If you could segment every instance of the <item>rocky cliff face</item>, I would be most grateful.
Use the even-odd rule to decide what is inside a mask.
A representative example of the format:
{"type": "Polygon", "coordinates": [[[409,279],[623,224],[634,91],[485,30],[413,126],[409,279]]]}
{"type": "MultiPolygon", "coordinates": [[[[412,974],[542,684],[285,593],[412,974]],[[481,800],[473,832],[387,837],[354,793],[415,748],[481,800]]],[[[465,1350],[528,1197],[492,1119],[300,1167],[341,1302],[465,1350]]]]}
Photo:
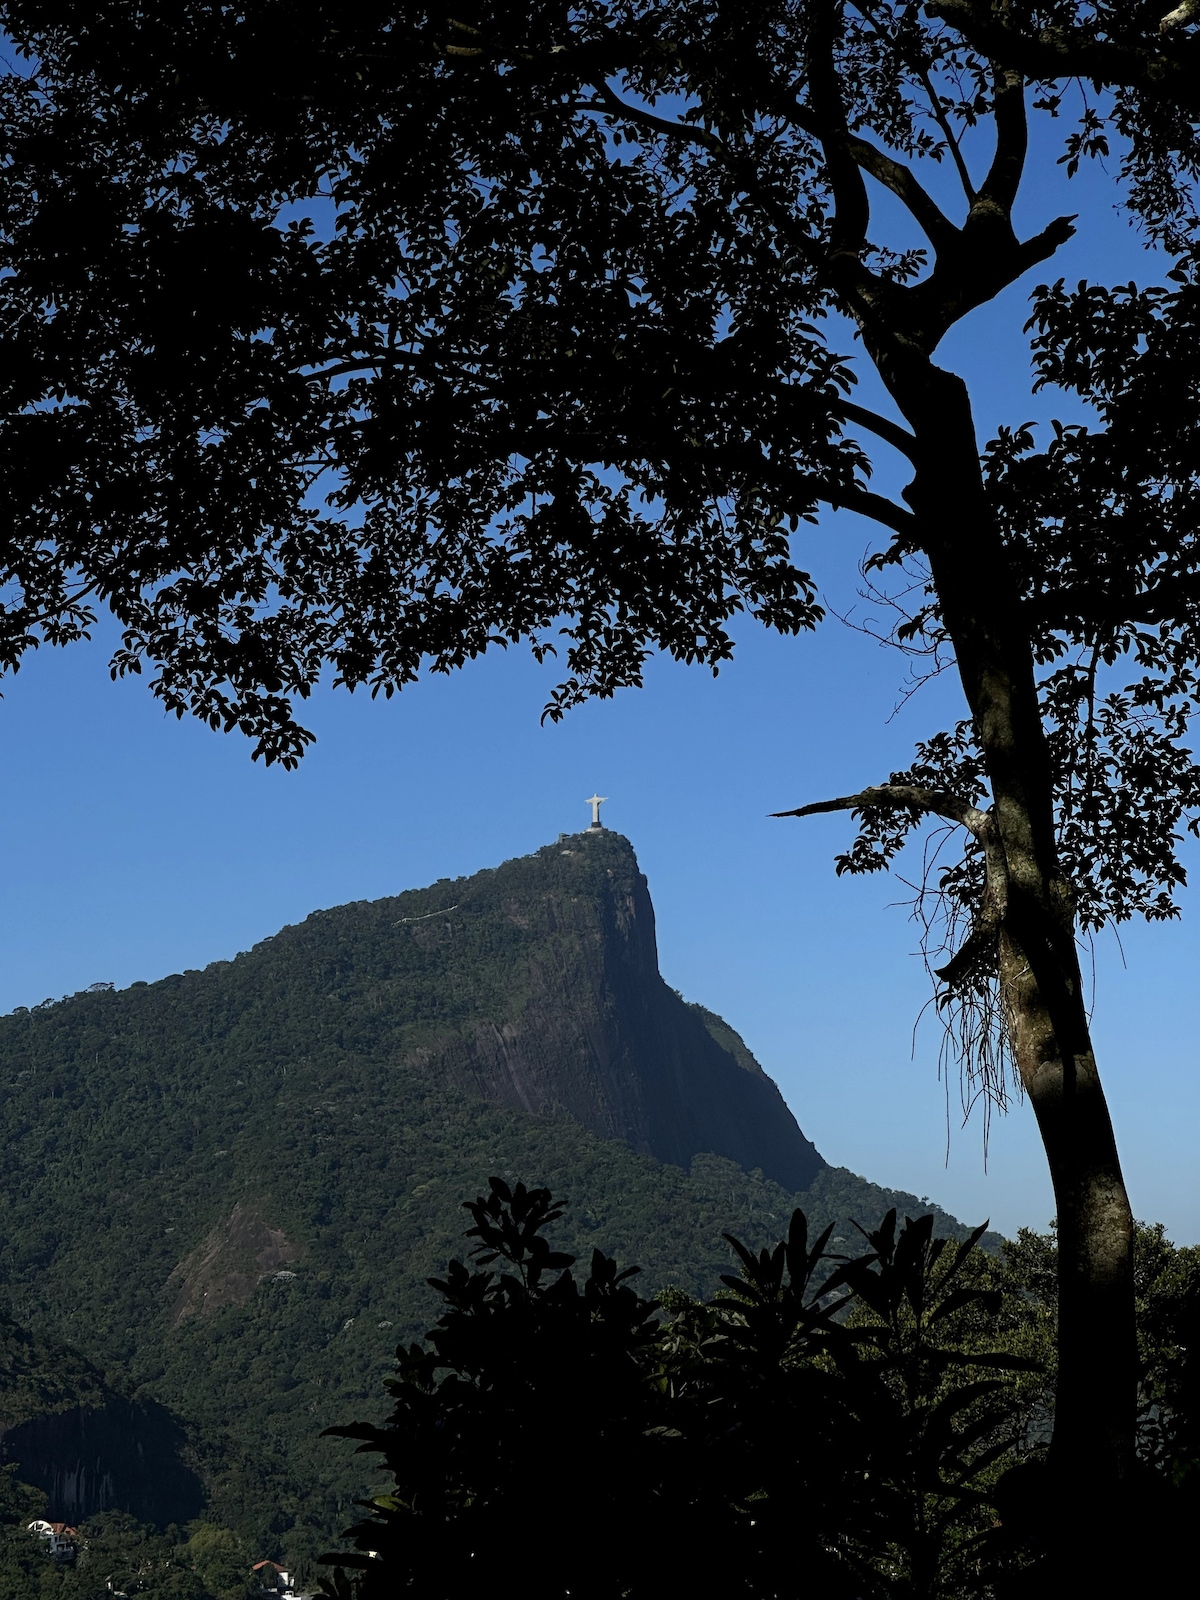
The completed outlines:
{"type": "Polygon", "coordinates": [[[49,1518],[74,1524],[105,1509],[119,1509],[152,1524],[183,1523],[199,1515],[205,1503],[201,1480],[184,1459],[186,1443],[183,1430],[165,1408],[152,1402],[136,1403],[112,1393],[101,1406],[72,1407],[32,1418],[0,1435],[0,1462],[11,1464],[20,1480],[45,1492],[49,1518]]]}
{"type": "Polygon", "coordinates": [[[184,1458],[185,1441],[182,1429],[166,1409],[152,1401],[135,1402],[111,1388],[96,1367],[77,1351],[21,1326],[0,1312],[0,1467],[10,1467],[19,1480],[44,1491],[48,1517],[72,1523],[108,1508],[120,1508],[151,1522],[187,1521],[203,1507],[202,1483],[184,1458]]]}
{"type": "Polygon", "coordinates": [[[537,1113],[569,1115],[602,1137],[621,1138],[639,1151],[687,1168],[696,1153],[721,1154],[794,1190],[806,1188],[825,1163],[800,1130],[776,1087],[722,1019],[684,1003],[659,974],[653,905],[631,845],[608,830],[571,836],[557,845],[447,888],[448,910],[441,916],[422,913],[398,925],[454,987],[459,945],[477,945],[483,927],[497,959],[508,964],[508,1004],[489,1006],[482,994],[472,997],[471,1012],[417,1050],[428,1071],[491,1102],[537,1113]]]}
{"type": "Polygon", "coordinates": [[[436,1090],[448,1088],[514,1111],[572,1118],[590,1131],[687,1169],[694,1154],[715,1153],[762,1172],[791,1191],[805,1189],[824,1164],[779,1094],[732,1029],[710,1013],[686,1004],[659,976],[653,905],[629,840],[603,829],[574,835],[500,867],[391,898],[320,911],[235,959],[114,994],[80,997],[0,1022],[0,1064],[12,1062],[12,1087],[30,1098],[30,1158],[37,1140],[55,1145],[46,1110],[84,1116],[89,1108],[132,1132],[137,1116],[153,1115],[157,1145],[165,1111],[183,1134],[190,1106],[194,1128],[205,1125],[215,1107],[233,1140],[249,1111],[287,1098],[297,1070],[325,1055],[394,1063],[436,1090]],[[120,1110],[103,1097],[110,1070],[124,1085],[120,1110]]]}
{"type": "Polygon", "coordinates": [[[289,1264],[304,1258],[304,1249],[290,1241],[281,1229],[271,1227],[263,1214],[264,1203],[239,1198],[228,1218],[221,1218],[198,1247],[174,1268],[168,1279],[168,1287],[176,1291],[170,1318],[171,1328],[178,1328],[190,1315],[212,1316],[225,1307],[246,1305],[259,1285],[269,1278],[294,1278],[295,1274],[288,1271],[289,1264]]]}

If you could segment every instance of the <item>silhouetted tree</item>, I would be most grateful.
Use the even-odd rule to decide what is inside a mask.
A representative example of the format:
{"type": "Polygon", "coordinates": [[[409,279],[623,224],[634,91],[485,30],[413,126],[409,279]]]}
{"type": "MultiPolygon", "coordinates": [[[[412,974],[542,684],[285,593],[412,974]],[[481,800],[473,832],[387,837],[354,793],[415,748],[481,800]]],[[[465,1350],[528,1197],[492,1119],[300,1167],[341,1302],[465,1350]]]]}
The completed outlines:
{"type": "MultiPolygon", "coordinates": [[[[906,646],[954,656],[968,714],[885,783],[811,807],[857,811],[865,829],[839,867],[874,871],[930,816],[958,831],[966,852],[930,883],[940,1004],[984,1090],[1001,1094],[1009,1053],[1039,1121],[1060,1220],[1057,1493],[1076,1495],[1064,1540],[1099,1549],[1134,1461],[1136,1365],[1130,1212],[1088,1027],[1075,935],[1121,917],[1173,915],[1178,821],[1200,797],[1184,734],[1197,701],[1196,364],[1169,336],[1194,322],[1196,261],[1182,253],[1172,290],[1041,292],[1033,331],[1041,375],[1100,403],[1099,429],[1062,431],[1040,456],[1019,428],[981,452],[965,381],[933,358],[950,329],[1053,255],[1075,226],[1058,216],[1022,240],[1012,221],[1030,156],[1028,115],[1057,116],[1079,57],[989,52],[999,12],[967,1],[932,20],[907,5],[808,0],[357,5],[5,1],[0,18],[24,65],[4,78],[0,304],[6,348],[2,470],[9,604],[0,658],[11,667],[35,641],[69,642],[102,599],[123,626],[114,671],[154,664],[165,704],[250,733],[264,757],[294,763],[307,738],[291,712],[323,670],[379,693],[522,638],[542,656],[565,638],[566,674],[547,711],[638,681],[649,649],[718,667],[740,610],[791,633],[819,620],[812,580],[792,563],[789,534],[823,507],[856,510],[882,531],[867,567],[925,600],[896,630],[906,646]],[[899,456],[912,478],[898,501],[873,490],[864,439],[899,456]],[[851,401],[855,338],[888,394],[886,412],[851,401]],[[882,188],[925,240],[880,236],[871,201],[882,188]]],[[[1136,51],[1161,94],[1119,93],[1112,111],[1130,206],[1169,250],[1190,248],[1197,149],[1185,72],[1196,44],[1186,5],[1149,59],[1146,18],[1089,10],[1078,37],[1136,51]]],[[[1068,170],[1107,147],[1106,101],[1064,136],[1068,170]]],[[[1069,7],[1013,17],[1005,42],[1075,22],[1069,7]]]]}
{"type": "MultiPolygon", "coordinates": [[[[1116,98],[1108,113],[1152,171],[1164,151],[1176,147],[1186,158],[1193,148],[1194,122],[1200,111],[1200,9],[1193,0],[1183,0],[1177,5],[1080,4],[1078,0],[1052,0],[1047,4],[1013,6],[997,0],[937,0],[926,8],[929,16],[943,20],[983,54],[1037,82],[1057,83],[1074,79],[1089,82],[1100,95],[1110,90],[1116,98]]],[[[1098,137],[1108,117],[1093,109],[1084,115],[1083,129],[1098,137]]]]}
{"type": "Polygon", "coordinates": [[[984,1592],[999,1567],[1024,1563],[1017,1545],[1002,1550],[989,1505],[990,1481],[1015,1457],[1018,1407],[1010,1374],[1034,1365],[1027,1357],[992,1348],[980,1330],[996,1321],[998,1291],[972,1278],[979,1231],[960,1245],[933,1239],[930,1216],[897,1228],[892,1211],[856,1260],[826,1254],[830,1229],[812,1242],[797,1210],[785,1241],[756,1253],[731,1238],[741,1272],[724,1276],[727,1292],[704,1304],[670,1292],[649,1303],[599,1251],[581,1283],[541,1234],[562,1213],[547,1191],[492,1178],[489,1194],[470,1201],[478,1267],[452,1263],[445,1279],[431,1280],[446,1306],[425,1344],[399,1350],[394,1412],[383,1427],[361,1424],[329,1430],[381,1456],[394,1484],[369,1502],[370,1517],[350,1531],[360,1554],[324,1557],[363,1600],[408,1591],[438,1599],[478,1595],[650,1597],[669,1591],[784,1597],[825,1585],[862,1596],[931,1599],[984,1592]]]}

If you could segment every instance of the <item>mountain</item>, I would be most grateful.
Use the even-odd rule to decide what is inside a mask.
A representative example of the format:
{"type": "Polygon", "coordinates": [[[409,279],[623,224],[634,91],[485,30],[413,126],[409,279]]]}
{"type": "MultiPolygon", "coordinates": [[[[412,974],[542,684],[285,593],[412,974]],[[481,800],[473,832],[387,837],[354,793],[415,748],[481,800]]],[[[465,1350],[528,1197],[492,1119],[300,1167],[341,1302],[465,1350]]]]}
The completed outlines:
{"type": "MultiPolygon", "coordinates": [[[[709,1293],[729,1261],[724,1230],[761,1244],[779,1235],[797,1202],[818,1222],[934,1208],[826,1165],[732,1027],[669,990],[658,972],[651,901],[629,842],[607,830],[571,836],[503,867],[381,900],[316,913],[233,960],[121,991],[90,992],[0,1019],[0,1287],[21,1327],[86,1352],[95,1373],[71,1404],[42,1401],[12,1419],[0,1453],[51,1497],[50,1514],[81,1516],[107,1501],[157,1524],[187,1521],[203,1493],[209,1516],[237,1531],[260,1555],[297,1561],[325,1546],[370,1484],[369,1472],[343,1443],[318,1438],[325,1425],[385,1411],[381,1389],[396,1342],[421,1335],[433,1302],[424,1280],[462,1250],[463,1202],[494,1173],[547,1185],[569,1202],[560,1246],[582,1256],[597,1246],[644,1269],[646,1283],[709,1293]]],[[[963,1227],[939,1212],[942,1230],[962,1236],[963,1227]]]]}
{"type": "MultiPolygon", "coordinates": [[[[653,906],[630,843],[605,829],[576,835],[492,871],[388,900],[317,914],[260,948],[238,972],[239,1025],[254,1016],[246,990],[268,972],[302,998],[305,1047],[336,1036],[345,1051],[382,1053],[420,1069],[425,1080],[495,1104],[540,1115],[566,1115],[602,1138],[617,1138],[645,1153],[685,1167],[700,1151],[721,1154],[794,1190],[806,1187],[824,1163],[800,1131],[778,1090],[729,1029],[723,1043],[704,1025],[708,1014],[687,1007],[659,975],[653,906]]],[[[221,986],[232,998],[231,974],[221,986]]]]}

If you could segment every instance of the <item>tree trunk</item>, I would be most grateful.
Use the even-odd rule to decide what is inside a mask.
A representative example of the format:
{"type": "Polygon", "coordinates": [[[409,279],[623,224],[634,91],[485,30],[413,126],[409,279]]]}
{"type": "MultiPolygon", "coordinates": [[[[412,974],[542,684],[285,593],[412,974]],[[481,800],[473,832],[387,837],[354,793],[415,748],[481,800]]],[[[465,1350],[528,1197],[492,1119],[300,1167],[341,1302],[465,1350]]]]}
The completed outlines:
{"type": "Polygon", "coordinates": [[[1131,1211],[1089,1033],[1075,934],[1072,895],[1055,850],[1051,764],[1036,695],[1033,652],[1014,579],[985,496],[968,393],[962,380],[919,357],[883,373],[919,440],[917,471],[905,497],[920,521],[920,542],[931,569],[965,692],[986,759],[1006,883],[999,952],[1000,985],[1014,1056],[1041,1133],[1056,1196],[1059,1249],[1059,1371],[1051,1457],[1057,1505],[1047,1509],[1078,1558],[1112,1546],[1113,1515],[1134,1471],[1136,1379],[1131,1211]]]}

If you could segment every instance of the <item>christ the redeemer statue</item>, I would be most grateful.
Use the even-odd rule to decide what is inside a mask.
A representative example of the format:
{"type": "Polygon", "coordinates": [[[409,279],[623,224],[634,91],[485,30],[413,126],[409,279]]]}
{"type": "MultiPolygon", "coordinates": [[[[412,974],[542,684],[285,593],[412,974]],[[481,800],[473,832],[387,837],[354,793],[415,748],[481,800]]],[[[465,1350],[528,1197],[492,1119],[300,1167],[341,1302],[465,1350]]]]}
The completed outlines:
{"type": "Polygon", "coordinates": [[[601,797],[595,794],[585,802],[592,807],[592,820],[589,831],[603,829],[603,825],[600,820],[600,807],[605,801],[607,797],[601,797]]]}

